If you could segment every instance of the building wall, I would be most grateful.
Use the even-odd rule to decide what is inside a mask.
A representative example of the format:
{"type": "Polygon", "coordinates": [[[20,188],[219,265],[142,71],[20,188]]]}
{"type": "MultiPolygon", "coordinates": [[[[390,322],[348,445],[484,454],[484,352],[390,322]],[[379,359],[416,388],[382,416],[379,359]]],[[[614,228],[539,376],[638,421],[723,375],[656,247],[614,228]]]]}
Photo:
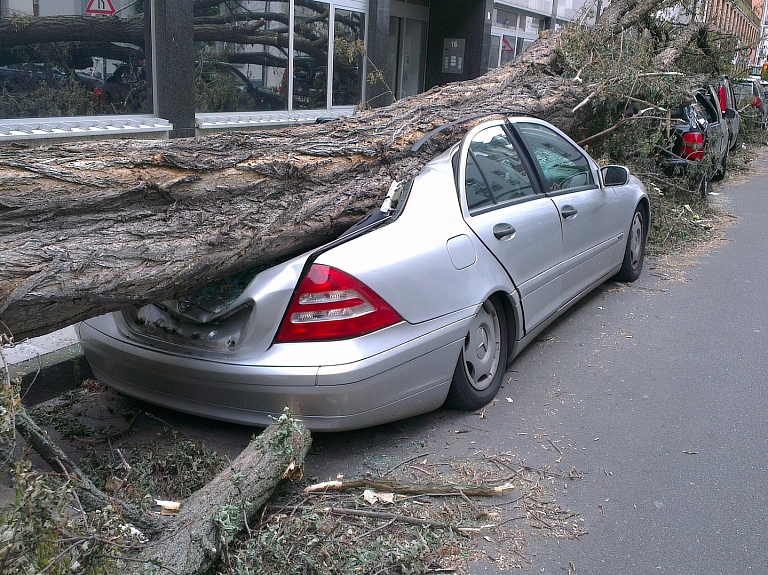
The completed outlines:
{"type": "Polygon", "coordinates": [[[751,65],[759,48],[760,32],[760,21],[752,9],[752,5],[743,0],[708,0],[705,6],[705,22],[719,29],[739,37],[739,49],[735,61],[735,65],[747,67],[751,65]]]}
{"type": "Polygon", "coordinates": [[[492,8],[491,0],[432,0],[430,7],[430,17],[427,50],[425,88],[430,88],[437,85],[474,78],[486,72],[487,68],[483,66],[484,61],[484,50],[487,59],[488,44],[490,40],[490,21],[489,12],[492,8]],[[463,73],[442,73],[445,39],[457,39],[465,41],[463,73]]]}

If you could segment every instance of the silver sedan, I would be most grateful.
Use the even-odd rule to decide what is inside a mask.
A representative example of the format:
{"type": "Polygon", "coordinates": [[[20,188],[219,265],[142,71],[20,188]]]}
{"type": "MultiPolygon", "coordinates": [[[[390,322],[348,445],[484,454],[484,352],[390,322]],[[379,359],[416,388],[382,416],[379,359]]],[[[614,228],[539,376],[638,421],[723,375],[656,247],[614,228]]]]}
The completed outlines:
{"type": "Polygon", "coordinates": [[[585,294],[609,278],[632,282],[640,276],[651,212],[643,184],[621,166],[598,167],[591,157],[557,128],[528,116],[485,121],[470,129],[464,138],[431,162],[412,180],[394,183],[382,207],[337,240],[284,263],[213,286],[194,295],[88,320],[78,326],[82,347],[96,377],[121,393],[177,410],[221,420],[265,426],[287,406],[314,431],[345,430],[375,425],[429,412],[443,406],[472,410],[489,403],[499,391],[508,361],[515,357],[537,334],[585,294]]]}

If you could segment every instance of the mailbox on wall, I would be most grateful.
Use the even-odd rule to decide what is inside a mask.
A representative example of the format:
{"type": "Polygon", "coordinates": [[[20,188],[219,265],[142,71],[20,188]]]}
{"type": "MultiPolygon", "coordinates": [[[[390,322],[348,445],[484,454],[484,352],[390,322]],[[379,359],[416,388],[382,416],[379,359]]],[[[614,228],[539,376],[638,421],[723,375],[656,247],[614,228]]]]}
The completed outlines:
{"type": "Polygon", "coordinates": [[[444,40],[443,55],[442,72],[450,74],[464,74],[464,68],[465,39],[456,39],[446,38],[444,40]]]}

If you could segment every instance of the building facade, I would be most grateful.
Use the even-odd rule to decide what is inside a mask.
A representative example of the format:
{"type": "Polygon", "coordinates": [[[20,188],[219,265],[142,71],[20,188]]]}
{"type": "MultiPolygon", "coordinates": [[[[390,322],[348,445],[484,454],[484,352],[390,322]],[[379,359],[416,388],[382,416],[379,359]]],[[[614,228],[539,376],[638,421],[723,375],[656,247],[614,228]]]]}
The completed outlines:
{"type": "Polygon", "coordinates": [[[577,17],[581,0],[233,0],[222,2],[179,0],[0,0],[0,75],[0,139],[139,134],[180,137],[209,133],[213,130],[254,128],[316,121],[353,113],[358,106],[380,106],[449,82],[474,78],[513,59],[529,46],[543,29],[556,27],[577,17]],[[23,33],[11,23],[24,20],[23,33]]]}
{"type": "Polygon", "coordinates": [[[737,37],[739,41],[735,64],[739,67],[745,69],[751,66],[759,49],[761,33],[761,25],[762,5],[756,6],[744,0],[707,0],[704,5],[704,21],[714,27],[737,37]]]}

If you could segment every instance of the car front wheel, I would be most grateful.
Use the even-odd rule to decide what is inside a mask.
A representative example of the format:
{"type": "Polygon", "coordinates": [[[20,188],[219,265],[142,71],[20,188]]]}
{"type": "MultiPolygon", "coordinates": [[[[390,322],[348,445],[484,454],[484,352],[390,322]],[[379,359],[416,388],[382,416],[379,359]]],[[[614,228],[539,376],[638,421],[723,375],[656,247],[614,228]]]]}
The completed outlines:
{"type": "Polygon", "coordinates": [[[630,282],[638,279],[642,271],[645,249],[646,238],[645,211],[639,206],[637,206],[632,219],[630,227],[622,266],[618,274],[615,276],[617,280],[630,282]]]}
{"type": "Polygon", "coordinates": [[[496,395],[501,385],[506,368],[508,349],[506,320],[502,305],[492,297],[484,303],[472,321],[462,347],[446,402],[447,407],[469,410],[476,409],[489,403],[496,395]]]}

